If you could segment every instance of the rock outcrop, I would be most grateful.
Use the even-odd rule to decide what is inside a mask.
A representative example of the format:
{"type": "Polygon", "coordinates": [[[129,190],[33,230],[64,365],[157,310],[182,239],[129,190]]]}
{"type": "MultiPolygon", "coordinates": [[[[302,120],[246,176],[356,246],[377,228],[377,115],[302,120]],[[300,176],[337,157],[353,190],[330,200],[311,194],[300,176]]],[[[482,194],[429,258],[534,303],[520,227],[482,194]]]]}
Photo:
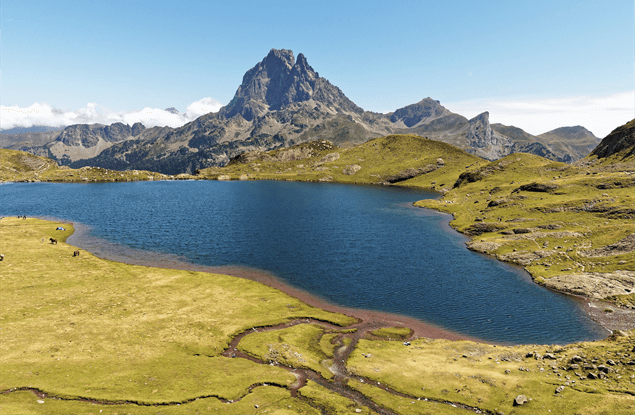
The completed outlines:
{"type": "Polygon", "coordinates": [[[600,159],[610,157],[614,155],[624,158],[635,156],[635,118],[626,124],[619,127],[614,130],[606,137],[600,143],[592,152],[589,156],[596,156],[600,159]]]}
{"type": "Polygon", "coordinates": [[[586,272],[560,275],[545,279],[544,285],[557,290],[596,299],[603,299],[612,296],[630,294],[635,292],[635,272],[631,271],[617,271],[605,273],[596,273],[586,272]]]}
{"type": "Polygon", "coordinates": [[[468,121],[468,129],[465,135],[467,146],[473,149],[472,153],[487,159],[492,160],[500,158],[513,152],[514,144],[509,138],[502,135],[492,129],[489,120],[489,112],[485,112],[468,121]]]}

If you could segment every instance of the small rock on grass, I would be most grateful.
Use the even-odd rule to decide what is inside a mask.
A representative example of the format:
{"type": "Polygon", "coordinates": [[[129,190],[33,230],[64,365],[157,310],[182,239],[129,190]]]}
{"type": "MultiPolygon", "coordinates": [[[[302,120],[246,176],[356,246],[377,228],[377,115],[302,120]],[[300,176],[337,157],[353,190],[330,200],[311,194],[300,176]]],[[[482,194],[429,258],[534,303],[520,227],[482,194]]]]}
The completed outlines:
{"type": "Polygon", "coordinates": [[[514,400],[513,405],[515,406],[519,406],[525,404],[528,400],[526,396],[524,395],[518,395],[514,400]]]}

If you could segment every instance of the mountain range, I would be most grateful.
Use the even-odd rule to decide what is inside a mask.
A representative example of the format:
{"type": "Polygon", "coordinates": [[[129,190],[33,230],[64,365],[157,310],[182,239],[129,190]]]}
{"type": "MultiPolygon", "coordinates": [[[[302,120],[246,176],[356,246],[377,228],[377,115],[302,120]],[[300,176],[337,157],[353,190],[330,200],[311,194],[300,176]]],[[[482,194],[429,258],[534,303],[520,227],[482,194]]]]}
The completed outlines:
{"type": "Polygon", "coordinates": [[[372,138],[393,134],[414,134],[448,143],[491,161],[516,152],[527,152],[558,161],[573,162],[589,154],[602,141],[583,127],[563,127],[538,136],[532,135],[516,127],[490,123],[488,111],[469,119],[448,110],[437,100],[428,98],[386,114],[365,111],[353,102],[339,89],[312,68],[302,52],[295,59],[293,51],[272,49],[266,57],[247,72],[230,103],[215,113],[206,114],[179,128],[161,127],[147,128],[138,122],[132,126],[120,123],[105,126],[100,124],[76,124],[56,132],[32,132],[22,136],[3,133],[0,137],[0,147],[16,149],[51,158],[60,164],[73,167],[92,166],[120,170],[151,170],[167,174],[190,173],[202,168],[225,165],[234,157],[246,151],[264,151],[314,140],[326,139],[337,145],[345,147],[365,142],[372,138]]]}

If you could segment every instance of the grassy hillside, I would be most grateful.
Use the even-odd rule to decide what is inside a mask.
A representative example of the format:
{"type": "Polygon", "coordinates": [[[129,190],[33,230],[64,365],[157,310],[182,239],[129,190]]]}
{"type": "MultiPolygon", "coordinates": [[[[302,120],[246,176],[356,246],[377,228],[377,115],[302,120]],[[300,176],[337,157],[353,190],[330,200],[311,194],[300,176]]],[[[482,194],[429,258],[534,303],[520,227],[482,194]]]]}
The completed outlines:
{"type": "Polygon", "coordinates": [[[63,242],[73,231],[70,224],[31,219],[3,218],[0,222],[3,259],[0,263],[0,413],[7,414],[265,414],[345,414],[349,413],[448,414],[479,413],[532,414],[578,413],[593,414],[629,414],[635,411],[635,332],[618,332],[605,341],[558,346],[497,346],[464,341],[413,339],[406,328],[374,330],[375,325],[314,308],[262,284],[223,275],[127,265],[100,259],[80,249],[80,256],[72,256],[76,248],[63,242]],[[514,406],[514,400],[521,394],[528,399],[522,406],[514,406]],[[58,244],[49,244],[49,238],[57,238],[58,244]]]}
{"type": "Polygon", "coordinates": [[[145,171],[128,171],[124,172],[99,168],[85,167],[78,169],[73,169],[58,166],[53,160],[43,157],[36,156],[22,151],[5,149],[0,149],[0,182],[85,182],[108,181],[163,180],[174,178],[163,174],[145,171]]]}
{"type": "Polygon", "coordinates": [[[487,162],[448,144],[412,135],[392,135],[373,139],[367,142],[348,149],[339,148],[326,141],[304,143],[294,147],[266,152],[254,152],[245,154],[231,162],[223,168],[213,168],[202,170],[199,176],[204,178],[225,180],[246,179],[262,179],[373,184],[403,183],[410,178],[421,175],[435,179],[432,188],[441,189],[445,186],[451,186],[456,176],[467,169],[487,162]]]}
{"type": "MultiPolygon", "coordinates": [[[[631,164],[631,171],[604,170],[601,166],[583,168],[554,162],[529,154],[514,154],[463,174],[459,177],[452,190],[439,200],[420,201],[416,205],[440,210],[454,215],[452,227],[473,237],[470,248],[525,267],[537,282],[559,290],[601,299],[605,298],[635,308],[635,174],[635,165],[631,164]]],[[[425,185],[421,177],[409,183],[425,185]]]]}

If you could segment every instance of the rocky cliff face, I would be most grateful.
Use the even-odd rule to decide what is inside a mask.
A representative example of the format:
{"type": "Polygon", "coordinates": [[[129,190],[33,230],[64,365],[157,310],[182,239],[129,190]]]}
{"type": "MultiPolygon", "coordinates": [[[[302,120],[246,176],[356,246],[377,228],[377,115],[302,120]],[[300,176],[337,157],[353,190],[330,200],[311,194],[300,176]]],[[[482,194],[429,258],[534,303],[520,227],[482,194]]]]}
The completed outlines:
{"type": "MultiPolygon", "coordinates": [[[[156,128],[146,129],[140,124],[129,126],[120,123],[109,126],[95,125],[76,125],[68,127],[52,142],[44,146],[19,149],[52,158],[63,164],[69,164],[73,167],[96,166],[119,170],[134,169],[151,170],[168,174],[189,173],[201,168],[224,165],[232,158],[246,151],[264,151],[293,145],[308,141],[326,139],[337,145],[354,145],[376,137],[398,133],[419,135],[451,144],[478,156],[493,160],[519,150],[514,140],[490,126],[488,112],[469,120],[458,114],[453,113],[431,98],[401,108],[390,114],[382,114],[365,111],[348,99],[341,90],[322,77],[311,67],[303,54],[299,54],[296,60],[292,51],[272,49],[265,58],[246,73],[231,102],[217,113],[207,114],[179,128],[156,128]]],[[[544,152],[549,151],[543,146],[529,146],[544,152]]]]}
{"type": "Polygon", "coordinates": [[[300,53],[296,62],[292,51],[284,49],[280,50],[272,49],[266,57],[244,75],[242,83],[238,88],[232,101],[219,112],[228,119],[239,113],[245,120],[250,121],[271,111],[278,111],[293,103],[307,102],[311,100],[319,102],[336,111],[351,111],[357,113],[363,113],[362,109],[358,107],[344,95],[340,89],[334,86],[327,80],[319,76],[308,63],[304,55],[300,53]]]}
{"type": "Polygon", "coordinates": [[[68,146],[82,146],[88,148],[96,146],[100,141],[111,142],[118,142],[140,134],[146,128],[140,123],[136,123],[132,126],[118,122],[110,125],[92,124],[93,125],[82,124],[72,125],[65,128],[54,141],[60,142],[68,146]]]}
{"type": "Polygon", "coordinates": [[[626,124],[615,129],[606,137],[602,141],[592,152],[590,156],[596,156],[601,159],[616,156],[624,159],[635,156],[635,118],[626,124]]]}
{"type": "Polygon", "coordinates": [[[94,124],[90,125],[84,124],[77,124],[66,127],[47,143],[40,146],[23,145],[16,149],[37,155],[52,158],[60,164],[69,164],[77,160],[93,158],[114,144],[140,136],[147,129],[140,123],[136,123],[132,126],[121,123],[114,123],[110,125],[94,124]]]}

